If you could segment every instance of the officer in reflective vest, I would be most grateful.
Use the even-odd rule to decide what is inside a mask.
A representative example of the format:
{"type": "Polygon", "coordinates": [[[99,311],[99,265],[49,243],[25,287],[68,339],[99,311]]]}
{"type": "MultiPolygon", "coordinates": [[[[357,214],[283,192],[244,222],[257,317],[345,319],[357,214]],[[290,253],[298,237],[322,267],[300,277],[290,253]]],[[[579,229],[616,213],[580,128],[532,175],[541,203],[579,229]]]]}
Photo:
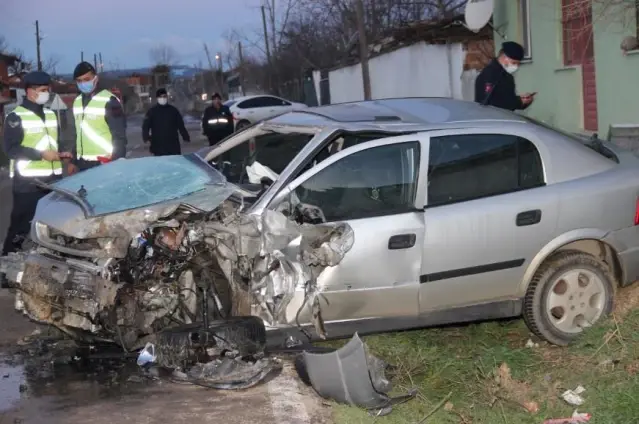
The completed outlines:
{"type": "Polygon", "coordinates": [[[48,192],[33,183],[36,179],[45,183],[51,183],[61,178],[62,170],[61,160],[70,160],[73,155],[69,152],[63,152],[58,143],[59,126],[55,113],[43,106],[49,101],[51,77],[47,74],[39,71],[27,74],[24,78],[26,96],[20,105],[7,115],[3,131],[3,148],[10,161],[10,174],[12,181],[13,202],[9,228],[3,246],[3,255],[19,250],[23,240],[30,232],[30,223],[33,218],[38,201],[48,192]]]}
{"type": "Polygon", "coordinates": [[[126,119],[122,105],[119,99],[108,90],[100,88],[98,76],[93,65],[87,62],[81,62],[74,70],[74,78],[81,93],[75,100],[73,105],[74,125],[71,131],[75,133],[76,144],[74,153],[76,158],[75,165],[71,165],[67,170],[69,174],[96,166],[103,162],[115,160],[126,156],[127,139],[126,134],[126,119]]]}

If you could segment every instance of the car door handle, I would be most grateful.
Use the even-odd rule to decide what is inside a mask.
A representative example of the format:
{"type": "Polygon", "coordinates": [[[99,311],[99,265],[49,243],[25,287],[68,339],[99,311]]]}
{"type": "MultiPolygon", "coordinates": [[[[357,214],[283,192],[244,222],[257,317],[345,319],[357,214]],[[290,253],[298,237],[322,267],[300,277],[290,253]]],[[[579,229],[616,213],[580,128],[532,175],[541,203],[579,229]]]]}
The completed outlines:
{"type": "Polygon", "coordinates": [[[416,240],[416,234],[402,234],[400,235],[395,235],[390,238],[388,244],[388,250],[396,250],[407,249],[411,248],[415,246],[416,240]]]}
{"type": "Polygon", "coordinates": [[[525,226],[535,225],[541,221],[542,214],[541,210],[532,210],[519,213],[516,218],[516,225],[520,227],[525,226]]]}

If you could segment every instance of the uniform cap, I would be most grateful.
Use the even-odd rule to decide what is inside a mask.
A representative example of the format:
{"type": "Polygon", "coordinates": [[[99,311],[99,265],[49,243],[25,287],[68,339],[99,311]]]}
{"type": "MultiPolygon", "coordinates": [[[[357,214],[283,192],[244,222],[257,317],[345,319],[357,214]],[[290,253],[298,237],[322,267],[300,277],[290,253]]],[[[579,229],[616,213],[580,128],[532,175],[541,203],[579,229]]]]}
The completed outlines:
{"type": "Polygon", "coordinates": [[[23,82],[26,89],[27,88],[33,86],[45,86],[51,84],[51,78],[49,74],[45,72],[41,71],[32,71],[25,75],[23,82]]]}
{"type": "Polygon", "coordinates": [[[502,44],[502,50],[505,55],[509,58],[513,60],[520,61],[524,58],[524,48],[519,44],[515,42],[511,41],[507,41],[502,44]]]}
{"type": "Polygon", "coordinates": [[[76,66],[74,70],[73,77],[75,79],[90,72],[97,73],[93,65],[92,65],[88,62],[85,61],[80,63],[76,66]]]}

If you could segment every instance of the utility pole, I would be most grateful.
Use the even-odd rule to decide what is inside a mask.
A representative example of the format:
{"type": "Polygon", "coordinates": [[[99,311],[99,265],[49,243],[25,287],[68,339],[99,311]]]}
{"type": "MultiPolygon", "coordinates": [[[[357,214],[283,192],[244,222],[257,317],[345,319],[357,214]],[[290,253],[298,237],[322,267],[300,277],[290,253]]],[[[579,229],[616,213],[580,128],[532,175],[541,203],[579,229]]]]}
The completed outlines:
{"type": "Polygon", "coordinates": [[[99,61],[100,71],[98,72],[103,72],[104,68],[102,57],[101,53],[99,53],[99,61]]]}
{"type": "Polygon", "coordinates": [[[85,52],[81,51],[81,62],[84,62],[84,53],[85,52]]]}
{"type": "Polygon", "coordinates": [[[356,17],[357,21],[357,29],[359,37],[359,42],[360,58],[362,74],[364,97],[365,100],[371,100],[371,92],[370,77],[368,59],[368,55],[369,55],[364,18],[364,9],[362,0],[353,0],[355,4],[356,17]]]}
{"type": "Polygon", "coordinates": [[[265,44],[266,54],[267,57],[268,71],[269,89],[272,90],[272,75],[273,71],[272,67],[270,50],[269,45],[269,41],[267,25],[265,9],[262,4],[261,9],[262,19],[265,44]]]}
{"type": "Polygon", "coordinates": [[[205,42],[204,44],[204,48],[205,52],[209,65],[210,69],[212,70],[214,69],[207,44],[205,42]]]}
{"type": "Polygon", "coordinates": [[[238,41],[238,45],[239,67],[239,75],[241,92],[242,96],[245,96],[244,77],[244,63],[243,58],[242,43],[238,41]]]}
{"type": "Polygon", "coordinates": [[[97,56],[94,52],[94,67],[96,70],[96,72],[100,72],[98,70],[97,57],[97,56]]]}
{"type": "Polygon", "coordinates": [[[39,71],[42,71],[41,50],[41,46],[40,48],[42,37],[41,39],[39,28],[39,21],[37,20],[35,21],[36,31],[36,39],[37,59],[37,67],[39,71]]]}
{"type": "Polygon", "coordinates": [[[220,95],[224,96],[224,81],[223,68],[222,57],[221,53],[218,52],[215,57],[216,61],[218,67],[217,72],[219,76],[219,91],[220,95]]]}

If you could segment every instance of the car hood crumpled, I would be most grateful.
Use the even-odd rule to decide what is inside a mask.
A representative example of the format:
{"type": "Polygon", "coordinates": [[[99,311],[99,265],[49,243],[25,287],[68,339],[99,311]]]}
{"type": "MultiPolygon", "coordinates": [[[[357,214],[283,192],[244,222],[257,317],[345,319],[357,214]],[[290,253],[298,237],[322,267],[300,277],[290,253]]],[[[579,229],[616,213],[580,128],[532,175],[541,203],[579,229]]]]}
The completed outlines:
{"type": "Polygon", "coordinates": [[[270,325],[286,324],[286,311],[296,291],[301,291],[305,294],[303,303],[298,313],[304,308],[311,308],[313,324],[318,335],[325,338],[318,293],[317,278],[325,268],[338,265],[354,244],[354,230],[346,223],[314,225],[299,225],[279,212],[268,210],[260,215],[241,215],[233,222],[207,222],[202,229],[208,245],[213,248],[223,272],[231,283],[233,290],[248,292],[253,302],[259,305],[259,315],[270,325]]]}

